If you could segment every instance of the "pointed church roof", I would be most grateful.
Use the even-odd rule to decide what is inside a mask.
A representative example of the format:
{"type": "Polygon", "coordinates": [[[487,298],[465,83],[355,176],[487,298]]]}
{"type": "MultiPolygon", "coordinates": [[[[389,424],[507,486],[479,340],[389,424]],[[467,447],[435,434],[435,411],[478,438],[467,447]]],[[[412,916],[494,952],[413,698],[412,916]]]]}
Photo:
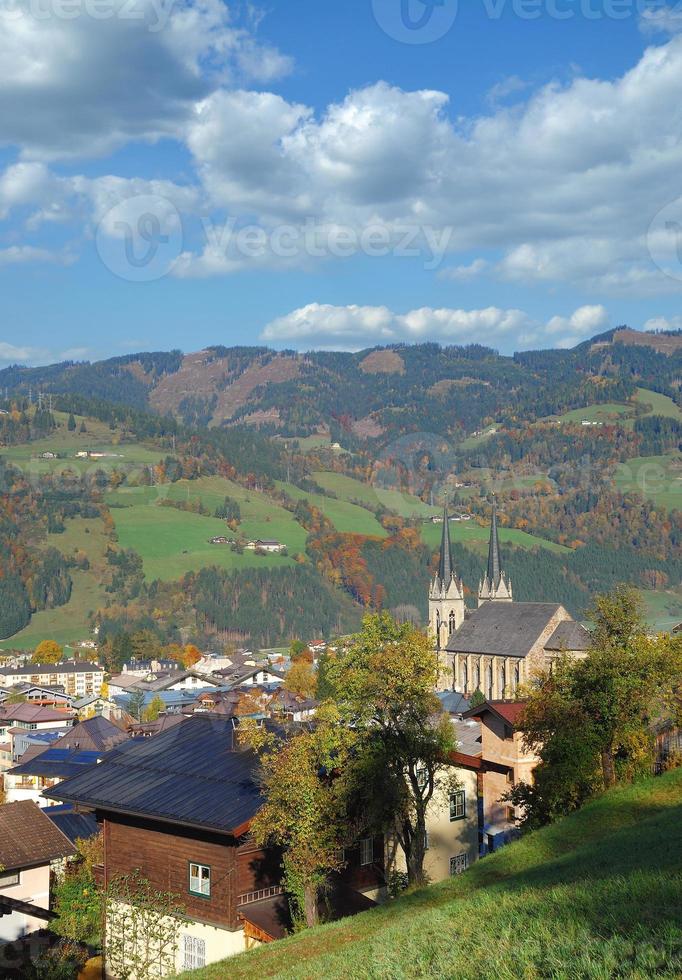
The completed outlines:
{"type": "Polygon", "coordinates": [[[502,573],[498,530],[497,515],[496,498],[493,496],[492,511],[487,570],[486,577],[492,588],[496,589],[499,585],[502,573]]]}
{"type": "Polygon", "coordinates": [[[449,531],[449,517],[446,504],[443,511],[443,524],[438,572],[438,576],[442,584],[446,586],[449,584],[452,575],[453,569],[451,554],[451,547],[449,531]]]}

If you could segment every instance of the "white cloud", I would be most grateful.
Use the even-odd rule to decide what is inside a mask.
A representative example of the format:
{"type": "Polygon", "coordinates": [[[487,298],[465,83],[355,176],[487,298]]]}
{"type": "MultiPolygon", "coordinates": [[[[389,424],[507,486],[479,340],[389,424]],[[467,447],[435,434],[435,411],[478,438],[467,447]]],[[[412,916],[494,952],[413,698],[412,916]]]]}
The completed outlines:
{"type": "Polygon", "coordinates": [[[7,364],[42,363],[49,363],[49,352],[43,349],[26,346],[17,346],[7,342],[0,341],[0,361],[7,364]]]}
{"type": "Polygon", "coordinates": [[[0,9],[0,63],[3,67],[0,83],[0,145],[18,146],[24,156],[37,158],[88,157],[104,154],[130,141],[180,136],[196,102],[205,97],[216,85],[252,78],[265,83],[290,69],[289,59],[258,43],[250,32],[232,23],[229,8],[219,0],[169,0],[98,0],[99,16],[91,16],[87,0],[69,3],[69,16],[59,16],[56,0],[44,0],[36,16],[36,4],[3,5],[0,9]]]}
{"type": "Polygon", "coordinates": [[[547,341],[554,345],[567,346],[571,340],[577,341],[608,327],[608,314],[602,306],[588,306],[578,309],[569,317],[554,316],[547,324],[543,324],[521,310],[491,307],[477,310],[419,308],[403,314],[394,313],[387,306],[340,306],[312,303],[270,322],[261,333],[261,340],[271,343],[292,343],[298,346],[317,346],[356,349],[373,345],[430,340],[459,344],[474,343],[494,344],[500,342],[508,348],[521,349],[547,341]]]}
{"type": "MultiPolygon", "coordinates": [[[[28,21],[0,15],[0,60],[4,69],[0,90],[0,141],[19,144],[25,157],[103,153],[127,141],[172,136],[187,143],[196,173],[187,184],[118,177],[58,177],[33,159],[9,168],[0,180],[0,218],[23,208],[30,232],[49,221],[73,221],[91,230],[113,204],[137,194],[166,195],[182,216],[205,216],[216,225],[228,218],[261,224],[269,233],[284,224],[386,229],[394,245],[404,227],[450,233],[449,253],[488,256],[440,273],[458,283],[483,273],[523,284],[569,283],[594,292],[638,296],[682,291],[682,276],[666,275],[649,256],[647,233],[653,217],[678,196],[682,157],[682,36],[646,49],[633,69],[610,81],[576,76],[569,83],[545,85],[512,107],[494,105],[481,117],[458,117],[457,99],[433,90],[407,92],[383,81],[352,92],[320,113],[272,92],[228,89],[246,70],[270,77],[289,67],[277,52],[259,49],[252,30],[234,27],[219,0],[174,6],[164,31],[148,30],[157,0],[136,0],[148,21],[28,21]],[[123,51],[127,68],[125,85],[116,85],[123,51]]],[[[314,256],[304,250],[294,258],[275,253],[246,257],[226,252],[208,237],[185,244],[173,274],[189,276],[227,275],[250,265],[311,266],[314,256]]],[[[518,80],[511,79],[505,90],[519,90],[518,80]]]]}
{"type": "Polygon", "coordinates": [[[515,108],[497,108],[484,117],[454,120],[445,93],[432,91],[406,92],[382,82],[352,93],[317,117],[309,109],[260,92],[214,93],[200,105],[187,138],[205,187],[215,204],[236,213],[246,209],[265,224],[309,217],[315,221],[363,226],[379,221],[390,229],[401,223],[452,229],[451,252],[494,248],[503,252],[498,275],[526,282],[572,282],[598,290],[630,293],[680,289],[651,264],[645,237],[650,221],[665,203],[678,197],[682,154],[682,37],[646,50],[637,66],[612,82],[578,77],[566,85],[548,84],[515,108]]]}
{"type": "Polygon", "coordinates": [[[456,281],[466,281],[477,277],[486,271],[489,265],[488,261],[481,258],[477,258],[469,264],[460,266],[447,268],[440,271],[439,277],[445,279],[450,279],[456,281]]]}
{"type": "Polygon", "coordinates": [[[70,265],[76,260],[71,254],[64,252],[57,252],[42,248],[26,245],[22,245],[0,249],[0,266],[24,264],[38,262],[62,265],[70,265]]]}
{"type": "Polygon", "coordinates": [[[662,316],[658,316],[648,319],[643,327],[644,332],[653,331],[669,331],[682,330],[682,315],[678,315],[668,317],[662,316]]]}
{"type": "Polygon", "coordinates": [[[675,7],[660,6],[650,9],[643,10],[640,16],[639,23],[640,30],[645,34],[666,34],[673,35],[682,31],[682,10],[678,3],[675,7]]]}

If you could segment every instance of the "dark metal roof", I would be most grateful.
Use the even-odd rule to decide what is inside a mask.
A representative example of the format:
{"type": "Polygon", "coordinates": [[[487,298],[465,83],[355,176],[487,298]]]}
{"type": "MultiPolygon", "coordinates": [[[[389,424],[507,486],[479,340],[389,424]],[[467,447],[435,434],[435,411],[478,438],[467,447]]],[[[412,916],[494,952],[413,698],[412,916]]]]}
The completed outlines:
{"type": "Polygon", "coordinates": [[[468,617],[457,631],[450,636],[447,646],[448,652],[518,657],[525,657],[539,638],[561,606],[555,603],[537,603],[490,601],[485,603],[468,617]]]}
{"type": "Polygon", "coordinates": [[[581,624],[574,621],[565,621],[558,624],[557,628],[545,644],[545,649],[553,651],[587,651],[591,644],[591,633],[581,624]]]}
{"type": "Polygon", "coordinates": [[[97,834],[100,830],[93,812],[75,812],[71,806],[66,804],[43,808],[44,812],[61,832],[73,842],[79,839],[87,839],[97,834]]]}
{"type": "Polygon", "coordinates": [[[470,705],[469,701],[460,692],[454,691],[446,691],[444,692],[437,692],[437,695],[445,712],[449,714],[461,714],[469,709],[470,705]]]}
{"type": "Polygon", "coordinates": [[[239,750],[232,722],[228,719],[200,714],[152,738],[132,740],[113,750],[101,763],[45,792],[49,798],[206,829],[229,833],[236,831],[251,819],[263,803],[255,777],[257,758],[250,750],[239,750]]]}
{"type": "Polygon", "coordinates": [[[46,749],[26,762],[22,762],[8,772],[12,775],[27,775],[40,776],[48,778],[68,778],[82,772],[84,767],[88,767],[96,765],[101,757],[101,752],[91,750],[83,751],[55,747],[46,749]]]}

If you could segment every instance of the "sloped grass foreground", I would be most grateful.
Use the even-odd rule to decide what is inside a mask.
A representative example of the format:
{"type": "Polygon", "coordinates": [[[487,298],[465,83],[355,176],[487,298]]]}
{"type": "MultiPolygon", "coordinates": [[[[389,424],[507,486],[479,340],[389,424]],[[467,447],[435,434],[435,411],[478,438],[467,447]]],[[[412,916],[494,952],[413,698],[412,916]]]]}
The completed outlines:
{"type": "Polygon", "coordinates": [[[682,770],[611,792],[577,813],[476,864],[463,876],[425,889],[353,919],[325,926],[182,976],[196,980],[264,978],[383,980],[420,977],[532,980],[539,978],[679,978],[682,974],[682,770]]]}

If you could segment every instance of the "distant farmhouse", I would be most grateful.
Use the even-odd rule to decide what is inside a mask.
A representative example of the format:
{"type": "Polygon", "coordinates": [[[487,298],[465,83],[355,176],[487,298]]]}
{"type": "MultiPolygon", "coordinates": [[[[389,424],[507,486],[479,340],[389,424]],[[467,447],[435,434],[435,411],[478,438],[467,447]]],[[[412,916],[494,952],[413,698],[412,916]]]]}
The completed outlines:
{"type": "Polygon", "coordinates": [[[245,546],[245,550],[260,551],[268,553],[281,553],[286,549],[286,545],[274,539],[258,539],[248,542],[245,546]]]}

